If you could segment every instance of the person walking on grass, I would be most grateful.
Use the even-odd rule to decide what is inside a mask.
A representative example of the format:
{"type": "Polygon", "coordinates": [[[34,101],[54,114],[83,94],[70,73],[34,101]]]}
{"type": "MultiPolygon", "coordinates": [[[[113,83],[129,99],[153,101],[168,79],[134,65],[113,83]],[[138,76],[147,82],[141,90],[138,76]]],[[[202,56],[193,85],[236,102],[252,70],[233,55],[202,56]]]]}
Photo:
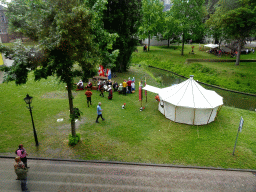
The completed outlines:
{"type": "Polygon", "coordinates": [[[27,192],[28,192],[27,183],[27,174],[28,170],[25,166],[21,160],[22,159],[18,156],[15,158],[14,169],[17,176],[17,179],[15,180],[20,180],[21,184],[21,190],[27,192]]]}
{"type": "Polygon", "coordinates": [[[98,120],[100,116],[104,122],[105,119],[102,117],[102,113],[103,109],[101,109],[101,102],[99,102],[97,108],[97,116],[96,123],[99,123],[98,120]]]}
{"type": "Polygon", "coordinates": [[[91,97],[92,93],[90,90],[90,88],[89,87],[85,93],[86,97],[87,95],[87,104],[89,108],[89,102],[90,104],[91,105],[92,105],[91,101],[91,97]]]}

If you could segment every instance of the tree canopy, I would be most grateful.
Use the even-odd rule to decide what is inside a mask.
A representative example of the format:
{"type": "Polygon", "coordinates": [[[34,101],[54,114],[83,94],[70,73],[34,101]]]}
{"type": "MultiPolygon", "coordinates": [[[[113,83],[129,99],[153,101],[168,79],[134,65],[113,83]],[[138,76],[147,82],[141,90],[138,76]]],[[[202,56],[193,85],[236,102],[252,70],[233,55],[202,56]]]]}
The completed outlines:
{"type": "MultiPolygon", "coordinates": [[[[73,104],[72,90],[73,84],[73,78],[76,76],[82,76],[85,81],[96,72],[96,65],[101,63],[103,59],[99,57],[101,54],[97,41],[95,40],[96,36],[94,31],[102,26],[102,18],[98,17],[100,13],[99,10],[103,10],[105,5],[106,1],[102,0],[98,0],[94,3],[92,8],[88,8],[87,1],[67,0],[50,0],[46,1],[41,0],[23,1],[23,5],[26,9],[25,15],[21,15],[21,20],[24,25],[17,25],[17,30],[20,28],[25,35],[29,35],[33,30],[34,38],[38,40],[38,48],[43,56],[36,62],[31,62],[29,53],[21,44],[12,51],[1,45],[1,50],[7,53],[14,52],[14,63],[12,67],[3,69],[7,72],[7,80],[15,80],[16,84],[21,84],[26,83],[29,71],[33,69],[36,81],[49,76],[55,75],[63,82],[67,84],[71,123],[71,130],[72,136],[76,136],[75,127],[75,115],[73,104]],[[74,68],[75,63],[80,66],[83,70],[78,70],[74,68]],[[30,28],[22,27],[28,24],[30,28]],[[36,67],[32,65],[36,63],[36,67]]],[[[111,34],[101,29],[101,40],[103,40],[107,48],[111,49],[117,34],[111,34]]],[[[16,17],[15,9],[9,9],[13,4],[22,3],[20,0],[13,0],[8,6],[7,10],[10,17],[16,17]]],[[[15,26],[11,22],[16,20],[11,18],[10,23],[15,31],[15,26]]],[[[114,55],[112,59],[116,56],[114,55]]]]}
{"type": "Polygon", "coordinates": [[[142,10],[143,14],[141,26],[139,28],[139,35],[141,39],[149,38],[148,39],[149,43],[148,44],[148,52],[150,49],[150,40],[154,35],[155,37],[158,33],[162,33],[164,29],[164,23],[165,25],[164,18],[163,8],[164,9],[163,3],[158,0],[142,0],[142,10]]]}
{"type": "Polygon", "coordinates": [[[194,39],[200,36],[202,37],[204,29],[203,23],[203,19],[206,13],[206,10],[204,6],[204,0],[173,0],[173,5],[171,9],[173,13],[173,17],[178,20],[179,20],[180,24],[180,29],[181,29],[180,33],[182,36],[182,48],[181,55],[183,55],[184,45],[185,41],[190,37],[194,38],[194,39]]]}
{"type": "Polygon", "coordinates": [[[104,29],[111,33],[115,33],[118,35],[116,39],[115,43],[113,43],[113,49],[119,50],[119,55],[118,55],[115,63],[114,70],[122,72],[125,71],[129,67],[131,56],[137,45],[139,41],[136,36],[138,29],[140,25],[142,16],[141,7],[141,0],[108,0],[107,7],[104,11],[103,19],[104,25],[104,29]]]}
{"type": "Polygon", "coordinates": [[[208,22],[211,23],[211,27],[221,30],[231,39],[236,40],[238,43],[238,54],[236,60],[236,65],[239,65],[241,49],[242,45],[246,38],[251,36],[250,35],[255,32],[256,28],[256,11],[255,2],[251,0],[236,0],[232,1],[228,0],[220,0],[219,3],[219,7],[217,7],[216,12],[212,15],[211,16],[208,22]]]}
{"type": "Polygon", "coordinates": [[[164,21],[163,34],[163,38],[167,39],[168,41],[168,48],[170,43],[169,44],[170,39],[173,39],[174,42],[174,39],[178,41],[179,41],[179,32],[181,29],[180,30],[180,25],[179,20],[175,19],[173,16],[171,11],[169,10],[164,13],[165,15],[164,21]]]}

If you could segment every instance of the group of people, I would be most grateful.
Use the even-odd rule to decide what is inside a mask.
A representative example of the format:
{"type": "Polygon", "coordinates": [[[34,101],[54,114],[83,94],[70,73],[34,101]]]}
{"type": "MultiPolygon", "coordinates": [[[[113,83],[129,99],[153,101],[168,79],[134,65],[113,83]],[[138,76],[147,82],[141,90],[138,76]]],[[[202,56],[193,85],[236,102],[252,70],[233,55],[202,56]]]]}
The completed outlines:
{"type": "Polygon", "coordinates": [[[135,89],[135,79],[133,76],[133,80],[132,78],[131,80],[129,76],[128,81],[124,80],[122,84],[121,82],[120,85],[119,85],[117,90],[119,93],[120,94],[127,95],[127,93],[134,93],[135,89]]]}
{"type": "MultiPolygon", "coordinates": [[[[100,95],[98,95],[104,97],[104,92],[107,91],[109,93],[108,98],[110,100],[112,100],[113,96],[112,83],[112,81],[110,80],[106,81],[108,82],[104,81],[99,80],[98,85],[98,89],[96,90],[100,91],[100,95]]],[[[116,83],[115,81],[114,86],[116,83]]]]}
{"type": "MultiPolygon", "coordinates": [[[[83,90],[84,90],[84,84],[82,80],[81,80],[76,84],[77,88],[76,91],[83,90]]],[[[86,88],[90,88],[91,90],[92,86],[92,83],[89,81],[86,87],[86,88]]]]}
{"type": "MultiPolygon", "coordinates": [[[[112,84],[112,82],[111,80],[105,81],[99,80],[98,85],[97,91],[101,91],[100,92],[99,96],[104,97],[104,93],[105,91],[108,92],[108,99],[111,100],[112,100],[113,96],[113,92],[112,88],[120,94],[128,95],[126,94],[129,93],[134,93],[135,91],[135,79],[133,76],[132,80],[129,76],[128,81],[124,80],[123,83],[118,84],[116,81],[112,84]]],[[[87,104],[88,108],[91,104],[92,105],[91,97],[93,94],[91,90],[92,86],[90,80],[87,86],[87,90],[85,93],[85,94],[87,98],[87,104]]],[[[99,123],[98,119],[100,118],[104,121],[105,120],[102,116],[101,102],[99,102],[97,106],[97,116],[96,123],[99,123]]]]}
{"type": "Polygon", "coordinates": [[[26,156],[28,155],[22,144],[20,144],[18,149],[15,152],[17,156],[15,158],[14,169],[17,176],[17,179],[15,180],[20,180],[21,182],[21,190],[24,191],[28,191],[27,184],[27,174],[29,166],[28,168],[27,163],[27,158],[26,156]]]}

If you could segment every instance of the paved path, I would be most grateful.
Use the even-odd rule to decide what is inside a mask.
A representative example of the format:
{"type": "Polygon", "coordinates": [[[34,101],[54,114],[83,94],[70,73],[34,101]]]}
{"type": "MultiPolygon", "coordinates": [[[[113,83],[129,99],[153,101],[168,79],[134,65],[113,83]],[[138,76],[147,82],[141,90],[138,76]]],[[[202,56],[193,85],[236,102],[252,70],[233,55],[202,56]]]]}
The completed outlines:
{"type": "MultiPolygon", "coordinates": [[[[48,161],[42,160],[28,160],[28,164],[30,167],[28,175],[28,187],[31,192],[37,192],[41,191],[50,192],[67,192],[96,191],[107,192],[114,191],[137,192],[151,191],[156,192],[169,191],[180,192],[184,191],[189,192],[214,192],[218,191],[227,192],[256,192],[256,178],[252,173],[248,172],[227,171],[199,169],[160,167],[150,166],[125,165],[79,162],[48,161]]],[[[14,161],[11,159],[4,159],[0,158],[0,192],[13,192],[20,191],[20,183],[16,180],[16,176],[14,172],[13,165],[14,161]]]]}

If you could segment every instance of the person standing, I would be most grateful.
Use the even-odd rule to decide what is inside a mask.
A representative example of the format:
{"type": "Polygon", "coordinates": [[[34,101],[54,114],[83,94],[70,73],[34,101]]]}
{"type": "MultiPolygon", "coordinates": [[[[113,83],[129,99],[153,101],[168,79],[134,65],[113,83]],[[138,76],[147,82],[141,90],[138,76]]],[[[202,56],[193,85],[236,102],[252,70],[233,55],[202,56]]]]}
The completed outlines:
{"type": "Polygon", "coordinates": [[[104,97],[104,84],[102,84],[104,83],[100,84],[100,95],[98,95],[104,97]]]}
{"type": "Polygon", "coordinates": [[[112,88],[110,86],[108,99],[111,100],[112,100],[113,94],[112,88]]]}
{"type": "Polygon", "coordinates": [[[24,191],[28,191],[27,184],[27,175],[28,169],[26,168],[25,167],[21,160],[22,159],[18,156],[15,158],[14,169],[17,176],[17,180],[20,180],[21,182],[21,190],[24,191]]]}
{"type": "Polygon", "coordinates": [[[123,90],[123,87],[121,82],[118,88],[118,91],[119,95],[122,94],[123,90]]]}
{"type": "Polygon", "coordinates": [[[113,85],[114,91],[117,91],[119,86],[118,87],[118,83],[116,81],[113,85]]]}
{"type": "Polygon", "coordinates": [[[86,97],[87,95],[87,104],[89,108],[89,102],[90,104],[91,105],[92,105],[91,101],[91,97],[92,93],[90,90],[90,88],[89,87],[85,93],[86,97]]]}
{"type": "Polygon", "coordinates": [[[97,108],[97,116],[96,123],[99,123],[98,120],[100,116],[104,122],[105,119],[102,117],[102,113],[103,109],[101,109],[101,102],[99,102],[97,108]]]}
{"type": "Polygon", "coordinates": [[[126,89],[127,85],[126,80],[124,80],[123,85],[123,93],[126,97],[126,95],[127,90],[126,92],[127,87],[126,89]]]}
{"type": "Polygon", "coordinates": [[[24,148],[22,144],[20,144],[19,147],[20,148],[16,151],[18,156],[19,156],[21,160],[24,164],[26,168],[28,168],[27,165],[27,157],[25,157],[29,154],[27,154],[25,149],[24,148]]]}
{"type": "Polygon", "coordinates": [[[128,93],[132,93],[132,90],[131,86],[132,82],[129,77],[127,84],[128,88],[128,93]]]}

